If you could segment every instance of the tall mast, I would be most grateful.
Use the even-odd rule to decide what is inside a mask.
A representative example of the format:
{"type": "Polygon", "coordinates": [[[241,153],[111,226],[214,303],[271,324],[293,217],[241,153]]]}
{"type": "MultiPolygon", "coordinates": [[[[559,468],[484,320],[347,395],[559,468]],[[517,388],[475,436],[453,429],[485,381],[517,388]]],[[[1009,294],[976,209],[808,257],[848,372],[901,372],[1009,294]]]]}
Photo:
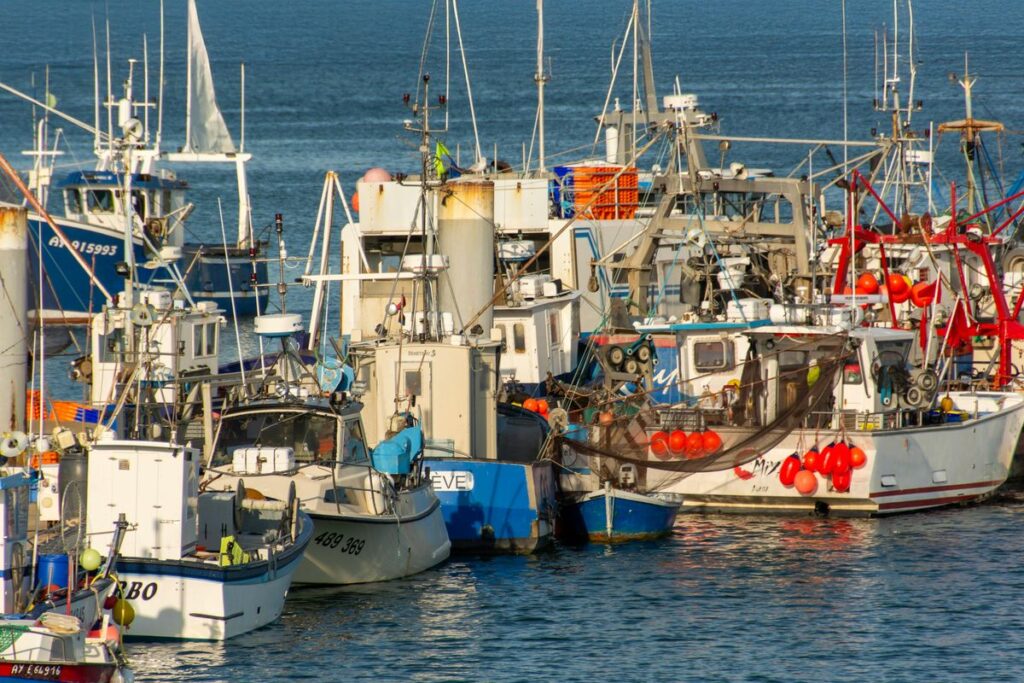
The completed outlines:
{"type": "Polygon", "coordinates": [[[545,139],[544,116],[544,88],[548,78],[545,74],[543,61],[544,57],[544,47],[543,0],[537,0],[538,29],[537,42],[537,67],[534,79],[537,85],[538,93],[538,102],[537,107],[539,150],[538,171],[545,171],[545,139]]]}

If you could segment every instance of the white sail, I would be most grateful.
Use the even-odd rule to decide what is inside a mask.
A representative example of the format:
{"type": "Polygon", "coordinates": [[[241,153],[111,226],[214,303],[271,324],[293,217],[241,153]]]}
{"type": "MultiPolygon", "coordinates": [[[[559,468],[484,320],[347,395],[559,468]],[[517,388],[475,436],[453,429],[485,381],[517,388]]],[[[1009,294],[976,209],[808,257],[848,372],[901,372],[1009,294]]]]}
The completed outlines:
{"type": "Polygon", "coordinates": [[[188,80],[186,124],[187,129],[185,151],[196,153],[232,153],[236,151],[222,114],[217,106],[212,73],[204,41],[194,0],[188,0],[188,80]]]}

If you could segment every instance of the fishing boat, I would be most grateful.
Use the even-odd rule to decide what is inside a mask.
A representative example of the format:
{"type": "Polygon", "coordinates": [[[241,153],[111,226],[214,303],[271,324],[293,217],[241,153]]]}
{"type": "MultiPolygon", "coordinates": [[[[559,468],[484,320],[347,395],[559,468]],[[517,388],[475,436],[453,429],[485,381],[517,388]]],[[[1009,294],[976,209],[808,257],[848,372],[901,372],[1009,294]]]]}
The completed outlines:
{"type": "Polygon", "coordinates": [[[128,260],[143,265],[133,276],[140,283],[161,284],[183,275],[196,300],[207,300],[245,316],[265,307],[269,291],[258,289],[268,281],[264,253],[266,246],[253,232],[246,171],[251,154],[235,147],[216,102],[212,75],[194,1],[188,0],[188,73],[185,145],[175,152],[162,149],[163,75],[161,66],[157,126],[151,129],[149,75],[147,70],[140,86],[136,72],[137,59],[130,59],[122,97],[114,97],[108,81],[104,105],[109,110],[106,131],[100,121],[98,65],[96,65],[96,121],[91,125],[2,83],[1,87],[47,112],[35,131],[34,166],[29,176],[32,210],[29,219],[35,249],[41,250],[42,273],[36,272],[39,258],[31,259],[33,282],[41,282],[41,318],[63,324],[82,324],[99,311],[122,287],[128,260]],[[224,164],[234,166],[238,191],[237,241],[229,244],[216,241],[212,246],[185,242],[185,222],[196,207],[186,200],[187,185],[168,164],[224,164]],[[60,117],[92,134],[96,163],[93,169],[72,171],[54,182],[55,163],[60,153],[57,140],[48,148],[49,115],[60,117]],[[51,211],[46,208],[51,191],[58,193],[62,211],[51,211]],[[130,241],[124,241],[125,230],[130,230],[130,241]],[[130,203],[122,200],[127,191],[131,196],[130,203]]]}
{"type": "Polygon", "coordinates": [[[340,374],[331,380],[303,361],[290,334],[302,326],[300,315],[276,314],[256,318],[256,331],[269,338],[280,338],[284,347],[267,376],[246,399],[222,412],[203,483],[207,491],[234,490],[244,478],[250,496],[255,494],[278,498],[296,497],[314,524],[313,540],[293,580],[300,584],[352,584],[392,580],[422,572],[448,559],[450,546],[439,502],[422,467],[423,440],[421,427],[408,415],[399,416],[386,439],[370,450],[361,418],[363,407],[346,383],[339,389],[340,374]]]}
{"type": "MultiPolygon", "coordinates": [[[[610,482],[606,482],[606,486],[596,491],[582,494],[576,498],[562,501],[561,519],[583,539],[596,543],[609,543],[657,539],[670,534],[683,499],[682,495],[664,494],[646,494],[612,487],[610,482]]],[[[572,532],[565,535],[572,540],[572,532]]]]}

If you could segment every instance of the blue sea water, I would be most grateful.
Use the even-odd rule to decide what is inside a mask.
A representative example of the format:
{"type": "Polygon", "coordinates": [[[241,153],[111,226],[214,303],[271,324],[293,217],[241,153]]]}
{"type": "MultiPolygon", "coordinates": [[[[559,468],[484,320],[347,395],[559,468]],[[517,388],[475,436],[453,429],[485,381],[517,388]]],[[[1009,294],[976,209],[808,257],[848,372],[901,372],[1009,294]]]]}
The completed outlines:
{"type": "MultiPolygon", "coordinates": [[[[350,589],[293,591],[280,622],[227,643],[139,644],[131,652],[141,681],[417,680],[1007,681],[1024,679],[1022,579],[1021,499],[1011,494],[977,507],[880,520],[803,520],[685,515],[665,542],[559,550],[534,557],[459,558],[410,580],[350,589]]],[[[401,130],[403,92],[415,91],[422,41],[432,3],[422,0],[237,0],[198,2],[222,108],[237,140],[240,120],[238,64],[246,62],[245,148],[254,154],[250,177],[256,225],[267,225],[282,211],[292,254],[307,249],[325,170],[338,170],[347,193],[366,168],[415,169],[416,142],[401,130]]],[[[843,133],[840,0],[654,0],[653,40],[658,87],[666,93],[677,73],[684,92],[696,92],[727,134],[841,138],[843,133]]],[[[933,1],[914,4],[919,68],[916,97],[925,101],[916,125],[961,117],[961,91],[946,75],[963,72],[964,51],[978,76],[975,114],[1007,123],[998,156],[1010,181],[1024,168],[1019,135],[1022,119],[1024,7],[1012,0],[933,1]]],[[[142,56],[142,33],[148,35],[154,87],[159,4],[153,0],[4,0],[0,80],[40,95],[45,66],[60,107],[85,121],[92,118],[92,23],[96,22],[101,44],[108,17],[116,84],[124,75],[125,59],[142,56]]],[[[462,1],[461,23],[484,153],[519,162],[534,125],[534,2],[462,1]]],[[[588,155],[605,92],[613,46],[625,25],[630,3],[617,0],[546,2],[547,48],[552,78],[546,95],[549,162],[588,155]]],[[[860,0],[848,3],[849,137],[864,139],[885,117],[872,111],[874,30],[893,25],[889,0],[860,0]]],[[[165,138],[172,146],[181,139],[184,77],[184,2],[168,0],[165,138]]],[[[216,198],[232,203],[233,181],[227,172],[190,173],[197,209],[191,221],[198,238],[219,237],[216,198]]],[[[0,96],[0,152],[15,160],[31,144],[31,107],[0,96]]],[[[803,148],[738,143],[727,159],[786,172],[802,160],[803,148]]],[[[446,142],[467,160],[472,138],[456,60],[446,142]]],[[[72,168],[89,166],[90,138],[64,125],[71,146],[61,163],[72,168]]],[[[443,83],[443,30],[438,28],[429,61],[434,87],[443,83]]],[[[954,141],[941,141],[944,178],[957,178],[954,141]]],[[[291,310],[308,306],[309,292],[290,292],[291,310]]],[[[59,385],[67,358],[57,358],[47,369],[59,385]]],[[[629,76],[616,93],[629,102],[629,76]]]]}

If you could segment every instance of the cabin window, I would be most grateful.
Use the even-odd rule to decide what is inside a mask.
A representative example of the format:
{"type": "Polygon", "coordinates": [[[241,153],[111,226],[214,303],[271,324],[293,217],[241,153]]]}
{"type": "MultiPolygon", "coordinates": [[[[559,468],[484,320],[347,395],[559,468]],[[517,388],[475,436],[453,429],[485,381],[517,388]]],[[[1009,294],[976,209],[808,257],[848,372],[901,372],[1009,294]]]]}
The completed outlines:
{"type": "Polygon", "coordinates": [[[199,356],[203,355],[203,325],[195,325],[193,328],[193,345],[192,350],[193,356],[199,356]]]}
{"type": "Polygon", "coordinates": [[[235,449],[241,447],[287,447],[293,449],[298,461],[334,460],[337,431],[337,419],[332,415],[291,411],[285,412],[263,412],[229,416],[222,419],[212,459],[213,467],[223,466],[231,462],[235,449]]]}
{"type": "Polygon", "coordinates": [[[217,332],[218,332],[216,323],[210,323],[205,325],[205,356],[213,356],[217,355],[217,332]]]}
{"type": "Polygon", "coordinates": [[[418,396],[422,395],[422,379],[420,371],[406,371],[404,380],[405,382],[406,396],[418,396]]]}
{"type": "Polygon", "coordinates": [[[87,190],[88,207],[90,212],[95,213],[114,213],[114,196],[112,191],[108,190],[87,190]]]}
{"type": "Polygon", "coordinates": [[[728,370],[734,368],[734,358],[733,341],[717,340],[705,342],[695,342],[693,349],[694,368],[697,372],[704,372],[728,370]]]}
{"type": "Polygon", "coordinates": [[[526,342],[525,327],[523,323],[515,323],[513,326],[513,337],[514,349],[516,353],[526,353],[526,342]]]}
{"type": "Polygon", "coordinates": [[[172,208],[171,192],[168,190],[164,190],[162,193],[162,200],[161,213],[165,215],[171,212],[172,208]]]}
{"type": "Polygon", "coordinates": [[[81,196],[77,187],[65,191],[66,213],[81,213],[82,209],[81,196]]]}
{"type": "Polygon", "coordinates": [[[135,214],[145,222],[147,215],[146,207],[147,203],[146,198],[146,192],[138,190],[132,190],[132,206],[135,214]]]}
{"type": "Polygon", "coordinates": [[[368,456],[363,432],[361,422],[357,419],[353,419],[345,422],[346,432],[343,459],[344,462],[362,462],[367,460],[368,456]]]}
{"type": "Polygon", "coordinates": [[[558,310],[550,312],[548,317],[550,340],[552,347],[560,342],[560,318],[558,310]]]}
{"type": "Polygon", "coordinates": [[[844,366],[843,373],[843,380],[844,384],[853,385],[863,384],[863,375],[860,363],[849,363],[844,366]]]}

